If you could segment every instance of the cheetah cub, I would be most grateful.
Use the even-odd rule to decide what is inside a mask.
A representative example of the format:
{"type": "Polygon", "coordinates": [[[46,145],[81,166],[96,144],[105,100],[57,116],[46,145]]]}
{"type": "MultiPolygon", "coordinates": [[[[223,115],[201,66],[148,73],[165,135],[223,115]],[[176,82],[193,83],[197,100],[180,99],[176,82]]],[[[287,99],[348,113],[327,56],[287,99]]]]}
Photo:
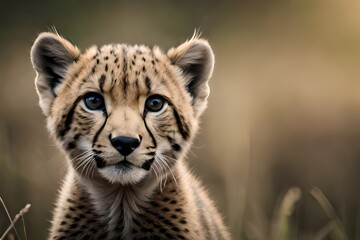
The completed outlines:
{"type": "Polygon", "coordinates": [[[214,63],[214,55],[207,41],[196,36],[177,47],[172,48],[165,53],[156,46],[151,48],[143,45],[111,44],[100,47],[93,46],[83,52],[59,35],[46,32],[38,36],[31,49],[31,60],[36,73],[35,82],[41,108],[47,119],[47,127],[67,157],[68,170],[59,195],[54,213],[49,239],[207,239],[231,239],[218,211],[202,186],[189,170],[185,162],[186,155],[198,129],[200,116],[206,107],[209,93],[208,81],[212,74],[214,63]]]}

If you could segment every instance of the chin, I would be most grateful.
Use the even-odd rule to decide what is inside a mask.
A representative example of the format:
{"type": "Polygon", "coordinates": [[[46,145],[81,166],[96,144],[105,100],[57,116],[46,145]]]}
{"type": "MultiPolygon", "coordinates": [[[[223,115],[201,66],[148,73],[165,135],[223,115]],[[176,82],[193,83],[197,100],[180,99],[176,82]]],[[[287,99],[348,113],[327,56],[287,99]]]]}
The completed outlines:
{"type": "Polygon", "coordinates": [[[114,184],[128,185],[135,184],[139,182],[146,176],[148,172],[144,169],[133,166],[125,167],[120,167],[116,165],[111,165],[99,170],[100,175],[111,183],[114,184]]]}

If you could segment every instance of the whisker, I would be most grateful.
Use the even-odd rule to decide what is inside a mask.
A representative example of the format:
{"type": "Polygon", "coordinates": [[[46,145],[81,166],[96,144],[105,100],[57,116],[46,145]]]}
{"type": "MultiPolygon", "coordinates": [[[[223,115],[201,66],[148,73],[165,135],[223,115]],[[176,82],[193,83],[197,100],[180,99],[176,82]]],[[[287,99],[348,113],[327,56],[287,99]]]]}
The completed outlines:
{"type": "Polygon", "coordinates": [[[171,168],[168,162],[168,160],[174,160],[172,159],[167,159],[166,156],[165,156],[161,154],[159,154],[159,158],[167,168],[171,174],[174,181],[177,186],[177,181],[171,168]]]}
{"type": "Polygon", "coordinates": [[[77,170],[84,166],[86,163],[86,159],[90,157],[91,156],[93,155],[90,153],[86,153],[88,154],[85,154],[82,156],[72,160],[74,165],[74,169],[77,170]]]}

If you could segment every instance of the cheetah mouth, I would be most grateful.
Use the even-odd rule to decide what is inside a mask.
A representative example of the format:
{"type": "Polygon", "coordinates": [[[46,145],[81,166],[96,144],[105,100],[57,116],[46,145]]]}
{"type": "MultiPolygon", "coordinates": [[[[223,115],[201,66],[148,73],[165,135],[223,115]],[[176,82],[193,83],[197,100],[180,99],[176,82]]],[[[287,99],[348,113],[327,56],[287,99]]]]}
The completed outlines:
{"type": "MultiPolygon", "coordinates": [[[[121,161],[115,164],[111,164],[114,166],[115,166],[116,169],[121,170],[127,170],[131,168],[132,166],[136,166],[130,162],[126,160],[122,160],[124,161],[121,161]]],[[[109,166],[111,166],[110,164],[109,166]]]]}
{"type": "Polygon", "coordinates": [[[132,167],[136,167],[144,169],[144,170],[149,171],[155,159],[156,158],[152,158],[147,160],[140,166],[138,166],[132,163],[125,159],[121,161],[116,163],[108,164],[100,157],[96,156],[95,159],[97,167],[100,169],[111,166],[118,170],[128,170],[132,168],[132,167]]]}

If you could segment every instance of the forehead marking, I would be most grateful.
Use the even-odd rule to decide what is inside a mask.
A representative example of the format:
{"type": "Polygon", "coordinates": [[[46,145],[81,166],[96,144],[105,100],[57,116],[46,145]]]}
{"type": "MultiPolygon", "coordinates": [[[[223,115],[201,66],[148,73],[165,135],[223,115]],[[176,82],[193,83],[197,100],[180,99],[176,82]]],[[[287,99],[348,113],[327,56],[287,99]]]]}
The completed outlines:
{"type": "Polygon", "coordinates": [[[99,83],[99,87],[102,93],[103,92],[105,91],[103,89],[106,78],[107,77],[103,74],[102,74],[98,81],[99,83]]]}
{"type": "Polygon", "coordinates": [[[122,46],[123,58],[123,77],[122,81],[123,83],[123,89],[124,99],[126,99],[127,95],[127,90],[128,82],[126,81],[128,81],[127,77],[128,79],[127,68],[127,50],[126,46],[122,46]]]}

